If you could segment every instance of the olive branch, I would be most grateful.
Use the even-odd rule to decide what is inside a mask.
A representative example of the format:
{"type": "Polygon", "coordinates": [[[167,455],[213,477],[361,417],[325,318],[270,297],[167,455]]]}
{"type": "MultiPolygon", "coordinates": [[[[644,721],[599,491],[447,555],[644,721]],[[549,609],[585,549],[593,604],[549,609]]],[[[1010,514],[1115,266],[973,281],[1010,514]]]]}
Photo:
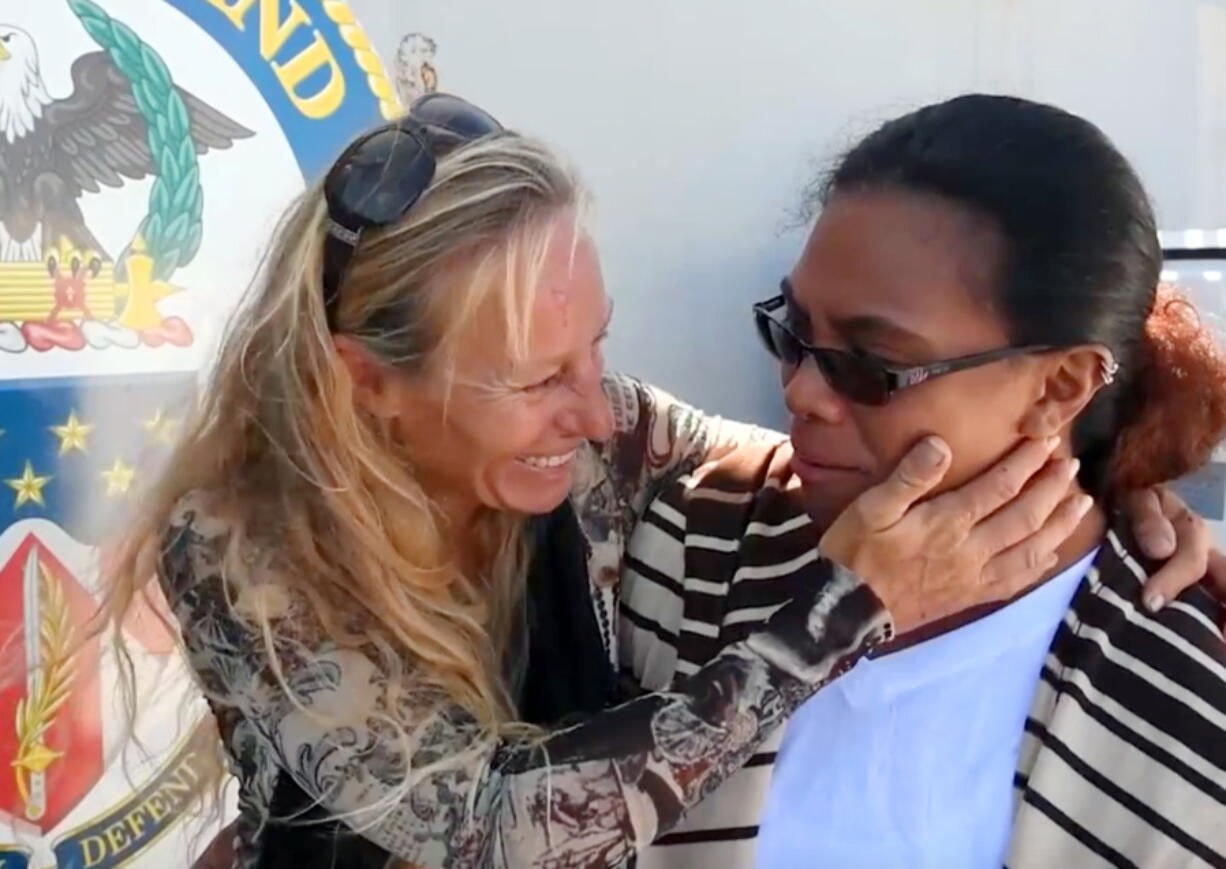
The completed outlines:
{"type": "Polygon", "coordinates": [[[68,0],[68,4],[95,42],[104,49],[130,83],[132,95],[147,127],[147,139],[157,174],[150,196],[149,210],[138,231],[154,261],[154,277],[166,281],[178,268],[193,260],[201,244],[203,199],[198,160],[187,107],[161,57],[128,26],[112,18],[92,0],[68,0]]]}

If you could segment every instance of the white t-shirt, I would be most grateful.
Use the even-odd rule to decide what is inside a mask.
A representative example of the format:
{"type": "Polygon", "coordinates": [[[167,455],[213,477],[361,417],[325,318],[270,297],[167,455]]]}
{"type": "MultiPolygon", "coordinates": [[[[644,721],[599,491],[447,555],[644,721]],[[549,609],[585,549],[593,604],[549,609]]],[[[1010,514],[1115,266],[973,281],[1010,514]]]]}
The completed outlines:
{"type": "Polygon", "coordinates": [[[1056,630],[1098,550],[1005,608],[946,634],[880,658],[862,660],[852,670],[804,704],[789,722],[774,770],[757,845],[757,865],[763,869],[793,869],[800,866],[878,869],[999,869],[1005,857],[1012,825],[1014,776],[1025,723],[1041,669],[1056,630]]]}

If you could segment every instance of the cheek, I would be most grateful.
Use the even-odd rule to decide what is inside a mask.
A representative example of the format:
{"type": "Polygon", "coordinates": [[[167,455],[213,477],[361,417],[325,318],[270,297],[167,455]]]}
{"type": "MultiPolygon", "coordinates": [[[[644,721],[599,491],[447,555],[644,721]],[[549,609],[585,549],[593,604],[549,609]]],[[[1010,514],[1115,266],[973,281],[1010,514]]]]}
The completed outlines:
{"type": "Polygon", "coordinates": [[[554,509],[569,493],[573,460],[557,468],[545,469],[530,467],[520,460],[526,456],[554,455],[566,447],[556,424],[557,412],[549,401],[509,409],[497,419],[488,419],[477,434],[479,453],[471,465],[469,474],[478,499],[487,506],[527,513],[544,513],[554,509]]]}
{"type": "Polygon", "coordinates": [[[877,461],[877,481],[885,479],[914,445],[926,435],[938,435],[950,446],[952,453],[950,469],[933,494],[956,488],[988,468],[1015,445],[1020,437],[1020,422],[1028,404],[1028,393],[1021,384],[997,377],[985,378],[961,377],[954,375],[901,392],[884,408],[862,408],[855,411],[866,445],[877,461]]]}
{"type": "Polygon", "coordinates": [[[552,428],[552,415],[543,408],[535,407],[510,408],[506,412],[484,422],[476,434],[482,446],[482,458],[489,464],[501,464],[519,457],[540,452],[541,443],[552,428]]]}
{"type": "Polygon", "coordinates": [[[444,410],[441,405],[435,413],[418,413],[412,421],[401,424],[402,442],[431,476],[445,479],[452,487],[465,480],[470,487],[474,480],[488,477],[500,467],[505,467],[516,458],[532,451],[532,444],[548,426],[548,417],[511,399],[501,401],[455,400],[444,410]]]}
{"type": "Polygon", "coordinates": [[[531,452],[531,445],[548,428],[549,418],[536,407],[526,406],[516,398],[480,406],[460,419],[455,419],[453,425],[466,447],[463,461],[473,472],[484,473],[492,466],[531,452]]]}

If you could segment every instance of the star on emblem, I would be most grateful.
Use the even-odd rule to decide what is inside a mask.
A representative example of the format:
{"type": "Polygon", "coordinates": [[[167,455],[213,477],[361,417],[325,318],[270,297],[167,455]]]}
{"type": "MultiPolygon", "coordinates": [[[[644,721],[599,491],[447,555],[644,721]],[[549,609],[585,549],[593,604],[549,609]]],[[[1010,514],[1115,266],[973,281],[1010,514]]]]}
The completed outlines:
{"type": "Polygon", "coordinates": [[[51,431],[60,438],[59,455],[63,455],[75,448],[85,452],[87,448],[86,439],[95,425],[85,425],[80,422],[74,411],[70,413],[68,420],[62,425],[49,427],[51,431]]]}
{"type": "Polygon", "coordinates": [[[101,475],[107,484],[107,497],[121,497],[127,494],[131,486],[135,473],[135,468],[124,463],[122,459],[117,457],[110,469],[102,471],[101,475]]]}
{"type": "Polygon", "coordinates": [[[178,420],[165,416],[163,410],[159,408],[154,415],[143,423],[152,440],[165,444],[172,444],[174,439],[174,431],[178,424],[178,420]]]}
{"type": "Polygon", "coordinates": [[[29,502],[33,502],[41,506],[46,507],[42,492],[43,487],[51,480],[52,476],[39,476],[34,473],[31,463],[26,461],[22,477],[6,480],[7,485],[16,491],[14,510],[29,502]]]}

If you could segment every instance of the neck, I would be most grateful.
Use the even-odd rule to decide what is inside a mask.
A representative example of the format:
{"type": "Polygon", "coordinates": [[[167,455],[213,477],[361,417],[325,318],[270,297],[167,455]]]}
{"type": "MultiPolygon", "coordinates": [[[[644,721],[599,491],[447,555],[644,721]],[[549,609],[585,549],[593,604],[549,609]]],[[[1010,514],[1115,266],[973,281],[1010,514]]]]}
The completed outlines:
{"type": "Polygon", "coordinates": [[[1102,541],[1108,529],[1107,513],[1097,501],[1086,515],[1070,537],[1056,550],[1057,564],[1034,587],[1036,587],[1060,574],[1076,563],[1102,541]]]}
{"type": "Polygon", "coordinates": [[[1107,518],[1104,509],[1096,502],[1071,535],[1056,550],[1057,562],[1055,566],[1034,583],[1010,599],[972,607],[921,627],[898,637],[891,643],[881,648],[881,653],[897,651],[959,628],[1004,607],[1059,575],[1075,564],[1101,542],[1107,530],[1107,518]]]}
{"type": "Polygon", "coordinates": [[[463,554],[471,550],[470,544],[473,538],[473,533],[480,511],[480,505],[470,499],[450,496],[439,497],[436,502],[441,520],[442,533],[449,546],[457,553],[457,559],[464,561],[463,554]]]}
{"type": "Polygon", "coordinates": [[[52,102],[34,62],[28,66],[25,76],[7,74],[0,89],[0,103],[7,111],[0,113],[0,135],[10,144],[31,132],[43,113],[44,108],[52,102]]]}
{"type": "Polygon", "coordinates": [[[462,539],[477,517],[478,509],[476,504],[467,499],[443,497],[438,502],[449,535],[462,539]]]}

